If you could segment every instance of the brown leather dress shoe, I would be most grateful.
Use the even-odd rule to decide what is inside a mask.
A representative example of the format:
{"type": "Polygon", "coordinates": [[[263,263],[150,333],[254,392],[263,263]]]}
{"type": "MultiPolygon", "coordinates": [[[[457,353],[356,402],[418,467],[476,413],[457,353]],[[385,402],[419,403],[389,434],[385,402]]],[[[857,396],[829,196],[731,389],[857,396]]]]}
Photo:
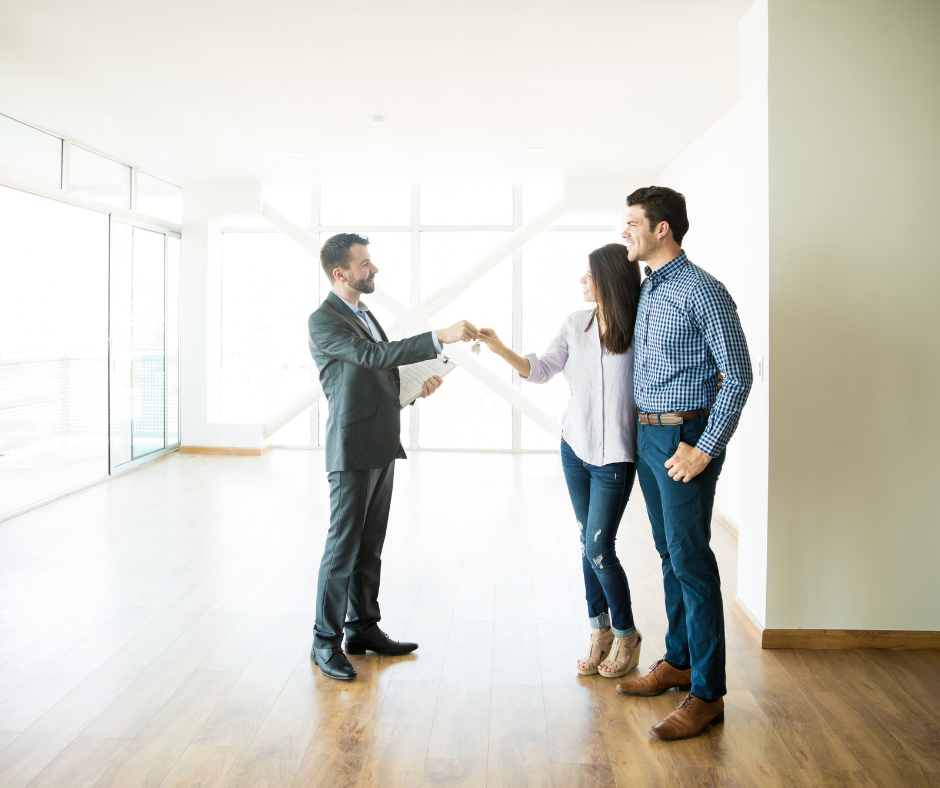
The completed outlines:
{"type": "Polygon", "coordinates": [[[650,671],[647,675],[637,679],[620,683],[616,686],[617,691],[622,694],[642,696],[656,696],[673,687],[688,691],[691,687],[691,669],[683,670],[678,670],[665,661],[665,659],[661,659],[649,667],[650,671]]]}
{"type": "Polygon", "coordinates": [[[723,722],[724,718],[724,708],[723,697],[710,703],[694,696],[690,693],[676,709],[667,717],[663,721],[649,729],[649,733],[657,738],[671,741],[694,737],[701,734],[708,726],[723,722]]]}

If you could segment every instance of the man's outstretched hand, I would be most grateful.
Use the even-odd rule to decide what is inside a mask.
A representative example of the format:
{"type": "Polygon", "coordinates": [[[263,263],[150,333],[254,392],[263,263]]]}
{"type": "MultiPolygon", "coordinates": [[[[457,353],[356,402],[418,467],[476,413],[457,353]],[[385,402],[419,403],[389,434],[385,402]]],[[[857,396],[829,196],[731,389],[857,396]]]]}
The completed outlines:
{"type": "Polygon", "coordinates": [[[673,480],[678,481],[688,482],[703,471],[712,458],[706,454],[686,443],[680,442],[675,454],[663,464],[669,469],[668,474],[673,480]]]}
{"type": "Polygon", "coordinates": [[[460,341],[467,342],[476,340],[478,336],[478,332],[477,328],[466,320],[462,320],[447,328],[441,329],[437,331],[437,335],[438,339],[441,344],[452,344],[460,341]]]}
{"type": "Polygon", "coordinates": [[[442,376],[434,375],[422,384],[422,391],[421,398],[426,398],[435,392],[443,383],[442,376]]]}

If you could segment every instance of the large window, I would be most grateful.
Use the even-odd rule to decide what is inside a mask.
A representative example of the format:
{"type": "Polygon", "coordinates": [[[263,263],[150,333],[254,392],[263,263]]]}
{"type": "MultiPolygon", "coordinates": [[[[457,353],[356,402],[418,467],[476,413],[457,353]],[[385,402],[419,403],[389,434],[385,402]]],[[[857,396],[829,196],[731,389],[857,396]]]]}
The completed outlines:
{"type": "Polygon", "coordinates": [[[182,224],[182,189],[174,185],[83,147],[0,114],[0,180],[6,178],[32,185],[62,190],[67,194],[125,210],[130,210],[174,224],[182,224]]]}
{"type": "Polygon", "coordinates": [[[181,222],[182,190],[112,159],[12,119],[0,115],[0,184],[0,221],[0,518],[156,457],[180,442],[179,351],[180,235],[169,226],[181,222]]]}
{"type": "MultiPolygon", "coordinates": [[[[315,190],[292,188],[271,191],[269,199],[272,205],[322,241],[339,231],[368,234],[379,287],[405,305],[414,306],[468,268],[560,197],[560,184],[534,186],[486,185],[456,186],[327,186],[315,190]]],[[[316,260],[261,219],[234,218],[223,222],[222,413],[224,421],[260,423],[304,390],[317,375],[306,345],[306,319],[328,293],[329,285],[316,260]]],[[[501,261],[430,320],[438,328],[464,318],[493,329],[521,352],[542,352],[570,312],[586,308],[579,283],[591,249],[619,240],[619,215],[564,215],[513,255],[501,261]]],[[[413,448],[502,450],[557,450],[556,441],[459,366],[447,379],[440,393],[402,412],[402,441],[413,448]]],[[[274,435],[274,445],[309,446],[324,443],[327,402],[321,402],[274,435]]],[[[543,387],[521,383],[522,392],[559,417],[569,398],[568,386],[560,377],[543,387]]],[[[484,348],[478,359],[507,383],[521,385],[509,367],[484,348]]],[[[365,299],[386,329],[396,321],[366,295],[365,299]]]]}

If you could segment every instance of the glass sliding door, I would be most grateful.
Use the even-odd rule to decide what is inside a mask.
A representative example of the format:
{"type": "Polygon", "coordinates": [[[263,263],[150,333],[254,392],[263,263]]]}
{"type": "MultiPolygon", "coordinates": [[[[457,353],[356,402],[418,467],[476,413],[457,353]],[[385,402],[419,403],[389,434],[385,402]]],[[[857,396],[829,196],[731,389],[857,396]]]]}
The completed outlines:
{"type": "Polygon", "coordinates": [[[0,185],[0,517],[101,479],[108,475],[107,400],[108,264],[108,215],[0,185]]]}
{"type": "MultiPolygon", "coordinates": [[[[167,234],[112,220],[111,289],[111,407],[112,469],[161,450],[167,446],[167,378],[166,327],[168,315],[167,292],[167,234]]],[[[172,338],[174,342],[173,360],[178,371],[178,238],[176,242],[176,268],[173,277],[176,286],[172,317],[175,322],[172,338]]],[[[173,407],[178,417],[178,387],[173,407]]],[[[178,426],[173,426],[173,436],[178,443],[178,426]]]]}

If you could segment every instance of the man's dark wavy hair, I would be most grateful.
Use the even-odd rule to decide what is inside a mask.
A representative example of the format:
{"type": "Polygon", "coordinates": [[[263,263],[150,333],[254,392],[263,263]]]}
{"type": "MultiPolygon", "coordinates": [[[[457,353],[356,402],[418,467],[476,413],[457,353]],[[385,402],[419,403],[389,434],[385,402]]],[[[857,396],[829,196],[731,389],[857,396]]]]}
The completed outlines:
{"type": "Polygon", "coordinates": [[[333,283],[333,270],[338,267],[348,271],[350,259],[350,247],[355,244],[369,245],[368,237],[353,233],[341,233],[331,237],[321,246],[320,257],[321,265],[329,281],[333,283]]]}
{"type": "Polygon", "coordinates": [[[636,205],[643,208],[651,230],[661,222],[667,222],[672,232],[674,240],[680,245],[689,228],[689,223],[684,195],[670,188],[661,186],[640,187],[628,196],[626,201],[628,206],[636,205]]]}

